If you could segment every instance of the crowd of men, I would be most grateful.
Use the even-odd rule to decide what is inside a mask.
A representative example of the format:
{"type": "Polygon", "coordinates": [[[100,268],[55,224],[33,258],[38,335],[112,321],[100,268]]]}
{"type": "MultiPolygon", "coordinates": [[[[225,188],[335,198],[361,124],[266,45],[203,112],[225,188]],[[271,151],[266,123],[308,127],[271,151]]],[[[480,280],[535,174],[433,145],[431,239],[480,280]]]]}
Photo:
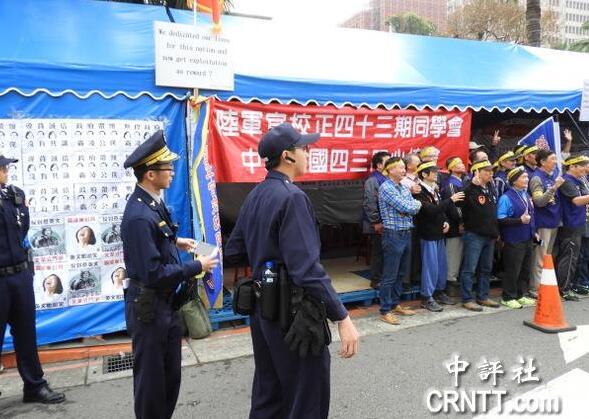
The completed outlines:
{"type": "Polygon", "coordinates": [[[579,301],[579,295],[589,295],[589,158],[583,154],[570,154],[572,133],[565,129],[562,159],[560,163],[554,150],[542,149],[535,145],[520,145],[497,156],[497,145],[500,141],[499,132],[495,132],[490,149],[473,142],[469,143],[469,162],[464,162],[458,155],[439,162],[439,150],[432,146],[402,157],[393,157],[387,152],[376,153],[372,160],[373,171],[365,182],[364,199],[364,232],[371,236],[371,286],[379,291],[381,321],[391,324],[400,324],[399,316],[411,316],[414,311],[399,304],[405,286],[418,281],[420,285],[421,307],[433,312],[443,311],[443,305],[452,305],[456,302],[448,296],[451,288],[460,294],[463,308],[473,311],[482,311],[484,307],[497,308],[501,305],[514,309],[535,305],[543,266],[544,255],[551,254],[554,259],[559,290],[563,301],[579,301]],[[499,302],[489,297],[490,281],[494,274],[502,279],[502,296],[499,302]]]}

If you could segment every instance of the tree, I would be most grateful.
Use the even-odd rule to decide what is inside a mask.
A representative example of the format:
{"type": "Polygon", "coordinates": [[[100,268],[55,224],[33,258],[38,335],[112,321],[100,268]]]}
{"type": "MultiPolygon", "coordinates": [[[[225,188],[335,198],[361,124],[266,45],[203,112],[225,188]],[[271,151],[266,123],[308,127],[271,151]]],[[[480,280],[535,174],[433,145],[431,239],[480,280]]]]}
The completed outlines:
{"type": "Polygon", "coordinates": [[[507,0],[471,0],[448,17],[448,34],[454,37],[471,39],[521,43],[525,40],[525,21],[524,17],[525,13],[524,9],[515,2],[507,0]]]}
{"type": "Polygon", "coordinates": [[[436,28],[433,23],[414,14],[415,13],[407,13],[390,16],[385,21],[385,25],[390,26],[391,30],[398,33],[404,33],[422,35],[432,35],[436,32],[436,28]]]}
{"type": "Polygon", "coordinates": [[[541,45],[542,34],[541,25],[541,9],[540,0],[527,0],[526,13],[526,31],[528,43],[531,46],[540,47],[541,45]]]}
{"type": "MultiPolygon", "coordinates": [[[[589,53],[589,38],[588,38],[578,41],[577,41],[569,45],[567,49],[572,51],[589,53]]],[[[589,30],[589,20],[582,25],[581,29],[585,30],[589,30]]]]}
{"type": "MultiPolygon", "coordinates": [[[[458,9],[448,17],[448,24],[447,35],[460,38],[506,42],[512,42],[522,44],[527,43],[526,24],[526,9],[519,4],[517,0],[471,0],[466,2],[464,6],[458,9]]],[[[558,21],[556,13],[546,10],[541,16],[542,27],[541,42],[547,45],[551,45],[557,42],[556,35],[558,31],[558,21]]]]}

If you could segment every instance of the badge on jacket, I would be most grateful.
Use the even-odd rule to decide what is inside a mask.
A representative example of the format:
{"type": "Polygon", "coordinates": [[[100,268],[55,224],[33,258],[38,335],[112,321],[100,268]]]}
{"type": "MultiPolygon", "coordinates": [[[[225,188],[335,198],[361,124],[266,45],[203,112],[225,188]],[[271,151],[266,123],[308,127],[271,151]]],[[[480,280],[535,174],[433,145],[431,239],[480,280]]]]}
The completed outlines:
{"type": "Polygon", "coordinates": [[[478,197],[478,201],[480,205],[484,205],[486,202],[486,196],[484,195],[479,195],[478,197]]]}

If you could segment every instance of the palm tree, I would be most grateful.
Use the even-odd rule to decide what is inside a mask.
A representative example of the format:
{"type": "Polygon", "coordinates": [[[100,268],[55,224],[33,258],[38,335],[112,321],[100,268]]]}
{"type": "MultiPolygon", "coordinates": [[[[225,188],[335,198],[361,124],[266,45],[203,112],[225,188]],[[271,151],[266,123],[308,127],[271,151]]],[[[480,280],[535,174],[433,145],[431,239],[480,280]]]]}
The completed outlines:
{"type": "Polygon", "coordinates": [[[526,31],[528,43],[531,46],[540,47],[541,43],[541,26],[540,22],[541,16],[541,9],[540,0],[527,0],[526,13],[526,31]]]}

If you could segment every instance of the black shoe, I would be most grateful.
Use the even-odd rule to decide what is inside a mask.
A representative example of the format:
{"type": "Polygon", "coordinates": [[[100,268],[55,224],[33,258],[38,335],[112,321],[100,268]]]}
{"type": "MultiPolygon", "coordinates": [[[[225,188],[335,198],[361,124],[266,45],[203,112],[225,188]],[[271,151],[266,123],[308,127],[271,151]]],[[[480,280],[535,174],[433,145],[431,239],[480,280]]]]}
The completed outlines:
{"type": "Polygon", "coordinates": [[[572,287],[572,291],[580,295],[589,295],[589,288],[579,285],[577,285],[572,287]]]}
{"type": "Polygon", "coordinates": [[[422,300],[421,303],[421,307],[433,312],[439,312],[443,311],[443,309],[434,299],[430,299],[428,300],[422,300]]]}
{"type": "Polygon", "coordinates": [[[48,385],[44,385],[34,394],[29,394],[25,393],[23,396],[23,403],[35,403],[52,404],[56,404],[61,403],[65,401],[65,394],[63,393],[54,392],[48,385]]]}
{"type": "Polygon", "coordinates": [[[454,305],[456,304],[448,295],[443,292],[439,292],[439,293],[434,294],[434,298],[437,303],[444,305],[454,305]]]}

